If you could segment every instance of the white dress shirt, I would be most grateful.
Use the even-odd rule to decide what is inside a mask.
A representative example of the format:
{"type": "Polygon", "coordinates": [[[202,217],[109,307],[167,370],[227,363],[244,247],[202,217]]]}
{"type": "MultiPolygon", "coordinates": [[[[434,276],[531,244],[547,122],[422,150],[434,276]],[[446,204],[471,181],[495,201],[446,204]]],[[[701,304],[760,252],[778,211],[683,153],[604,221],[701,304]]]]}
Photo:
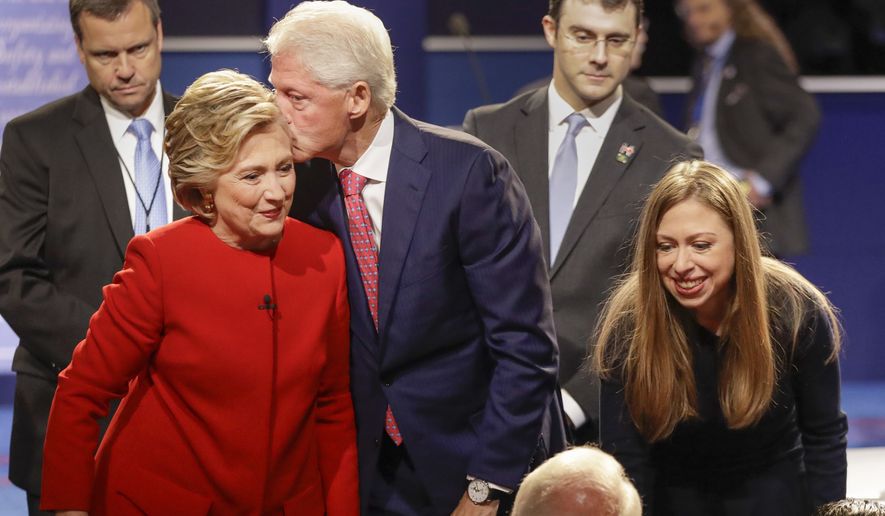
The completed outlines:
{"type": "MultiPolygon", "coordinates": [[[[138,200],[134,183],[135,177],[135,170],[134,157],[137,141],[136,135],[127,132],[133,118],[112,106],[104,97],[100,97],[102,105],[108,125],[120,162],[120,171],[122,175],[132,224],[134,226],[136,207],[138,200]]],[[[172,221],[173,199],[170,180],[168,176],[168,159],[165,155],[163,146],[165,114],[160,84],[158,82],[153,100],[145,112],[139,118],[146,118],[154,128],[151,137],[151,146],[161,163],[162,171],[161,176],[162,184],[158,193],[166,196],[167,221],[172,221]]],[[[144,199],[145,204],[150,204],[150,199],[144,199]]]]}
{"type": "Polygon", "coordinates": [[[394,134],[394,121],[392,113],[389,109],[376,134],[368,148],[351,167],[335,167],[339,173],[344,168],[348,168],[368,180],[362,191],[362,196],[372,222],[373,235],[377,246],[380,252],[383,210],[386,185],[394,134]]]}
{"type": "MultiPolygon", "coordinates": [[[[598,105],[579,111],[588,121],[588,125],[583,127],[576,137],[576,145],[578,161],[577,180],[577,187],[571,202],[574,209],[588,180],[604,140],[621,105],[623,97],[622,88],[620,84],[611,97],[598,105]]],[[[548,178],[552,175],[556,154],[568,130],[567,117],[576,111],[558,94],[552,81],[548,89],[549,130],[548,135],[548,178]]],[[[565,389],[561,389],[563,409],[576,428],[582,426],[588,419],[577,402],[565,389]]],[[[560,201],[551,199],[551,203],[560,201]]]]}
{"type": "MultiPolygon", "coordinates": [[[[614,117],[622,102],[622,89],[620,85],[611,97],[599,105],[582,109],[579,113],[583,115],[588,121],[588,125],[583,127],[576,136],[576,145],[578,162],[577,177],[577,187],[571,202],[574,209],[590,175],[603,142],[611,126],[614,117]]],[[[548,148],[548,178],[551,177],[557,152],[567,133],[568,127],[567,117],[576,111],[557,93],[552,80],[548,89],[548,111],[549,115],[548,148]]]]}

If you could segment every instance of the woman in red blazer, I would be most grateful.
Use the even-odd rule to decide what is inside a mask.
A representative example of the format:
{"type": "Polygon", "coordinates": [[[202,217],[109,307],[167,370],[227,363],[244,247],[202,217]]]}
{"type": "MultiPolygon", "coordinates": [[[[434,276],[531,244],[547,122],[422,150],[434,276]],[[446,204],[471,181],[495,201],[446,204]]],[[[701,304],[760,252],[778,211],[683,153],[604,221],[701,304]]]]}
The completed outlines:
{"type": "Polygon", "coordinates": [[[357,515],[358,505],[355,428],[349,389],[349,319],[342,248],[335,236],[288,218],[295,182],[289,136],[270,92],[250,78],[228,70],[202,76],[187,91],[166,123],[170,174],[177,201],[197,215],[133,238],[127,251],[124,267],[104,291],[105,302],[93,317],[85,340],[76,347],[71,365],[60,374],[45,443],[42,509],[80,514],[219,515],[357,515]],[[107,414],[109,401],[125,396],[98,450],[98,419],[107,414]]]}

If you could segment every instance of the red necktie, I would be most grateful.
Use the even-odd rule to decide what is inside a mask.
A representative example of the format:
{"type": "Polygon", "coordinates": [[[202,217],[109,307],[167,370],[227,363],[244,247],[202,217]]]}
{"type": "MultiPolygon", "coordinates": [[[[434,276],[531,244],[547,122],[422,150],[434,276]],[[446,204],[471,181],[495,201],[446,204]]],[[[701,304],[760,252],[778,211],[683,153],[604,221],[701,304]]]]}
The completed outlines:
{"type": "MultiPolygon", "coordinates": [[[[361,194],[368,180],[350,169],[343,169],[340,173],[340,179],[345,195],[344,199],[347,212],[352,246],[355,254],[374,325],[377,332],[378,326],[378,249],[374,238],[371,219],[361,194]]],[[[385,420],[385,428],[386,432],[398,447],[403,440],[389,405],[388,404],[385,420]]]]}

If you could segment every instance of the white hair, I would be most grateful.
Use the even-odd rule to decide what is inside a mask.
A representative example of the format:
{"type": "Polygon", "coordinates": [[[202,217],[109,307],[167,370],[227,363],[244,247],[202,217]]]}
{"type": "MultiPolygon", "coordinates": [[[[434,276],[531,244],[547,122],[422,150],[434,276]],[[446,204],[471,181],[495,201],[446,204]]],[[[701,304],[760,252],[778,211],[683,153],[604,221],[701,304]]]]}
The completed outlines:
{"type": "Polygon", "coordinates": [[[329,88],[346,88],[358,81],[364,81],[369,85],[374,106],[383,112],[393,105],[396,93],[396,82],[392,47],[388,33],[381,20],[368,10],[350,4],[342,0],[328,1],[305,1],[295,7],[273,25],[264,43],[272,57],[288,54],[296,55],[319,83],[329,88]]]}
{"type": "Polygon", "coordinates": [[[561,452],[541,465],[524,479],[515,500],[511,516],[641,516],[641,502],[637,491],[625,474],[623,467],[610,455],[595,447],[585,446],[561,452]]]}

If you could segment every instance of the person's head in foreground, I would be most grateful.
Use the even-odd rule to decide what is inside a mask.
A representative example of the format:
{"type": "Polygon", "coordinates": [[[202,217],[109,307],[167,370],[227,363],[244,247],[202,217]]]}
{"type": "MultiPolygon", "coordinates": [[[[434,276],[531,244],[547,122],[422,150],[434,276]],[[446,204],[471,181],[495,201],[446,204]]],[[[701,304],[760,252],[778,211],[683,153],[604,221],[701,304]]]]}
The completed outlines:
{"type": "Polygon", "coordinates": [[[295,188],[295,176],[289,138],[284,119],[271,92],[252,78],[231,70],[221,70],[200,76],[185,92],[166,122],[166,151],[169,157],[169,172],[177,202],[207,222],[219,238],[230,246],[258,252],[272,247],[280,240],[295,188]]]}
{"type": "Polygon", "coordinates": [[[548,460],[524,479],[517,494],[512,511],[512,516],[641,516],[641,503],[637,491],[626,476],[622,467],[612,456],[594,447],[585,446],[570,449],[560,453],[548,460]]]}
{"type": "Polygon", "coordinates": [[[815,514],[817,516],[878,516],[885,515],[885,501],[881,501],[864,499],[846,499],[826,504],[820,507],[815,514]]]}

